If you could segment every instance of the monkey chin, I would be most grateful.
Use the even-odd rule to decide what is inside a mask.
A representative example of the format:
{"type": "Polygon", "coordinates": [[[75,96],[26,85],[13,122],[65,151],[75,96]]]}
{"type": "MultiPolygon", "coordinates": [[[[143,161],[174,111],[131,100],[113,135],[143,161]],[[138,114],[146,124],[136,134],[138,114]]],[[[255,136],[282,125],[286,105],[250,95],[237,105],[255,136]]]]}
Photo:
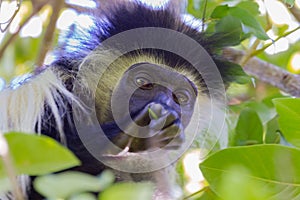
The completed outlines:
{"type": "MultiPolygon", "coordinates": [[[[177,185],[176,180],[177,179],[176,172],[176,168],[174,163],[170,163],[169,165],[159,169],[155,170],[149,170],[148,172],[138,173],[127,172],[115,170],[114,171],[117,181],[125,181],[144,182],[148,182],[153,183],[153,187],[154,191],[153,195],[152,200],[178,200],[182,196],[182,192],[181,187],[177,185]]],[[[151,152],[148,150],[136,152],[130,152],[125,148],[123,151],[116,155],[109,154],[103,155],[103,159],[111,166],[122,165],[127,165],[126,168],[136,169],[138,167],[145,169],[150,169],[153,167],[151,163],[149,163],[149,159],[151,156],[151,152]]],[[[160,162],[155,160],[154,160],[151,162],[160,162]]],[[[169,151],[169,149],[165,151],[169,151]]]]}

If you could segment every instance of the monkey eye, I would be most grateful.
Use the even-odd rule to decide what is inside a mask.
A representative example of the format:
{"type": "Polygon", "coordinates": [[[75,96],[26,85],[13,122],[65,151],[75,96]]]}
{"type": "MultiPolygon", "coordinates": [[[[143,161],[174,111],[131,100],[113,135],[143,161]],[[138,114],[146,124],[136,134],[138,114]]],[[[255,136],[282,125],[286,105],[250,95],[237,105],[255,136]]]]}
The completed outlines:
{"type": "Polygon", "coordinates": [[[151,90],[153,87],[153,83],[151,83],[151,81],[146,78],[142,77],[137,77],[135,80],[136,85],[141,89],[144,90],[151,90]]]}
{"type": "Polygon", "coordinates": [[[186,93],[182,92],[175,92],[177,93],[173,93],[173,97],[174,101],[178,104],[183,105],[187,104],[189,101],[189,97],[186,93]]]}

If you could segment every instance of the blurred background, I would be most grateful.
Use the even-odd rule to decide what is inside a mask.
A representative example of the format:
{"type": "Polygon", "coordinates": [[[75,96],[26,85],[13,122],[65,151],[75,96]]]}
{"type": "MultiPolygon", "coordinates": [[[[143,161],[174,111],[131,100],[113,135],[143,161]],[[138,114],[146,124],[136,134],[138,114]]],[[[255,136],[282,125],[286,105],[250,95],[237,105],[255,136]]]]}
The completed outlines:
{"type": "MultiPolygon", "coordinates": [[[[48,0],[38,1],[40,0],[0,0],[0,89],[5,87],[6,84],[24,77],[23,75],[32,71],[38,67],[49,64],[55,59],[52,53],[59,40],[59,36],[65,32],[74,23],[87,28],[93,24],[87,11],[109,1],[78,0],[66,0],[65,4],[55,5],[54,1],[48,0]]],[[[248,37],[237,45],[231,47],[249,53],[256,52],[251,56],[255,56],[262,60],[279,67],[293,74],[300,74],[300,32],[299,28],[300,14],[300,0],[292,1],[293,5],[289,4],[289,1],[269,0],[255,0],[258,9],[258,13],[253,15],[266,32],[270,39],[266,40],[259,40],[255,34],[248,37]]],[[[287,96],[286,93],[259,80],[253,78],[251,83],[241,84],[232,84],[228,90],[228,101],[230,112],[228,120],[229,132],[234,132],[240,112],[246,105],[257,111],[263,126],[268,126],[268,124],[276,115],[274,107],[270,102],[274,97],[287,96]]],[[[210,29],[209,23],[214,23],[214,20],[208,17],[217,6],[224,5],[234,6],[244,1],[238,0],[189,0],[180,2],[183,9],[182,18],[189,24],[200,29],[210,29]],[[203,12],[206,12],[205,24],[203,27],[203,12]]],[[[196,148],[191,150],[182,160],[182,164],[178,167],[185,170],[183,179],[187,181],[184,188],[190,193],[198,191],[205,183],[198,166],[199,162],[199,149],[196,148]]],[[[141,0],[153,8],[157,8],[167,3],[167,0],[141,0]]],[[[245,33],[250,32],[247,26],[242,27],[245,33]]],[[[234,144],[229,142],[229,146],[234,144]]],[[[253,12],[250,8],[249,12],[253,12]]]]}

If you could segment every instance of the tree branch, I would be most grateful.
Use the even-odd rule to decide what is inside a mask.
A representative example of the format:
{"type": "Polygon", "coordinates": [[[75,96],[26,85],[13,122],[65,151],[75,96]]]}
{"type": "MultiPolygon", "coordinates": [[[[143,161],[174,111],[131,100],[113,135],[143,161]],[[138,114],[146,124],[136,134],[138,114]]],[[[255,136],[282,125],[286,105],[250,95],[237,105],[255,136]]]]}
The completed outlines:
{"type": "Polygon", "coordinates": [[[299,8],[298,8],[295,6],[293,6],[293,7],[289,9],[292,14],[296,19],[299,23],[300,21],[300,12],[299,8]]]}
{"type": "MultiPolygon", "coordinates": [[[[273,86],[278,88],[284,92],[296,97],[300,97],[300,76],[289,72],[277,66],[259,59],[253,56],[248,62],[244,64],[243,69],[247,74],[273,86]]],[[[223,52],[224,57],[233,62],[239,63],[241,59],[245,53],[241,51],[230,48],[226,48],[223,52]]]]}
{"type": "Polygon", "coordinates": [[[29,21],[30,19],[40,11],[47,2],[44,2],[42,3],[35,7],[37,8],[33,10],[29,17],[28,17],[24,20],[22,24],[20,24],[17,30],[14,34],[10,35],[10,36],[3,45],[0,50],[0,59],[2,58],[6,49],[16,38],[19,34],[19,33],[22,29],[29,21]]]}
{"type": "Polygon", "coordinates": [[[42,44],[39,55],[38,55],[37,59],[36,64],[38,67],[43,65],[47,52],[52,48],[54,36],[56,25],[57,20],[58,20],[61,9],[64,7],[64,0],[55,0],[51,2],[52,4],[52,14],[50,18],[50,21],[46,30],[45,35],[43,39],[42,44]]]}
{"type": "Polygon", "coordinates": [[[300,26],[296,28],[283,34],[279,36],[272,42],[268,44],[267,44],[261,48],[253,52],[252,53],[251,55],[252,57],[258,55],[260,53],[261,53],[276,42],[282,38],[283,38],[299,30],[300,30],[300,26]]]}

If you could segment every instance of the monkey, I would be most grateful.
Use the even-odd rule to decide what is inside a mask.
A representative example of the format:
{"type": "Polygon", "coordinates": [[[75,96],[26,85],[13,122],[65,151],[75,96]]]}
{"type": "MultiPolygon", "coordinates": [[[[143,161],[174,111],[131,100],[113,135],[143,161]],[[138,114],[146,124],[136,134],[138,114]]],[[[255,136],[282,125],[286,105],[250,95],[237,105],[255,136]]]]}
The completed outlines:
{"type": "MultiPolygon", "coordinates": [[[[49,65],[38,68],[33,74],[15,86],[11,86],[0,93],[1,104],[0,109],[1,116],[0,130],[4,132],[15,130],[25,132],[37,132],[55,139],[63,144],[73,152],[81,161],[82,165],[71,169],[95,175],[99,175],[104,169],[116,167],[115,163],[107,167],[114,159],[113,154],[123,158],[128,155],[130,161],[135,159],[136,154],[138,158],[140,153],[149,152],[158,157],[162,149],[164,153],[180,150],[180,155],[186,148],[182,148],[189,135],[185,133],[191,123],[199,123],[199,117],[195,116],[195,108],[199,106],[205,110],[209,110],[209,104],[218,92],[210,92],[211,88],[222,92],[222,87],[227,86],[232,79],[230,65],[215,53],[220,49],[216,35],[207,35],[186,23],[170,3],[159,9],[154,9],[138,1],[119,1],[101,9],[92,10],[90,15],[94,23],[87,29],[78,29],[77,25],[72,25],[70,29],[60,41],[58,47],[55,51],[55,60],[49,65]],[[191,42],[202,46],[206,53],[194,49],[182,50],[185,46],[181,41],[169,42],[173,35],[191,38],[191,42]],[[207,79],[213,79],[214,73],[210,73],[205,77],[205,72],[212,61],[221,77],[221,82],[207,79]],[[189,56],[193,58],[195,53],[211,57],[211,60],[201,57],[199,63],[200,71],[195,68],[195,62],[188,60],[189,56]],[[93,154],[87,143],[93,143],[97,154],[106,158],[100,162],[98,157],[93,154]],[[166,45],[170,49],[154,48],[155,45],[166,45]],[[119,154],[123,149],[127,149],[124,154],[119,154]],[[88,116],[94,116],[95,120],[91,120],[88,116]],[[179,53],[187,54],[185,58],[179,53]],[[201,106],[205,100],[207,104],[201,106]],[[157,31],[161,33],[156,37],[157,31]]],[[[167,176],[168,169],[166,165],[155,168],[154,173],[146,173],[150,169],[146,166],[140,168],[143,175],[121,172],[123,169],[116,169],[117,179],[124,180],[129,177],[135,181],[140,181],[152,176],[167,176]]],[[[23,187],[23,191],[29,199],[44,199],[35,192],[29,178],[22,177],[23,183],[27,182],[23,187]]],[[[161,199],[174,199],[170,191],[162,195],[161,199]]],[[[4,200],[12,198],[9,194],[0,198],[4,200]]]]}

